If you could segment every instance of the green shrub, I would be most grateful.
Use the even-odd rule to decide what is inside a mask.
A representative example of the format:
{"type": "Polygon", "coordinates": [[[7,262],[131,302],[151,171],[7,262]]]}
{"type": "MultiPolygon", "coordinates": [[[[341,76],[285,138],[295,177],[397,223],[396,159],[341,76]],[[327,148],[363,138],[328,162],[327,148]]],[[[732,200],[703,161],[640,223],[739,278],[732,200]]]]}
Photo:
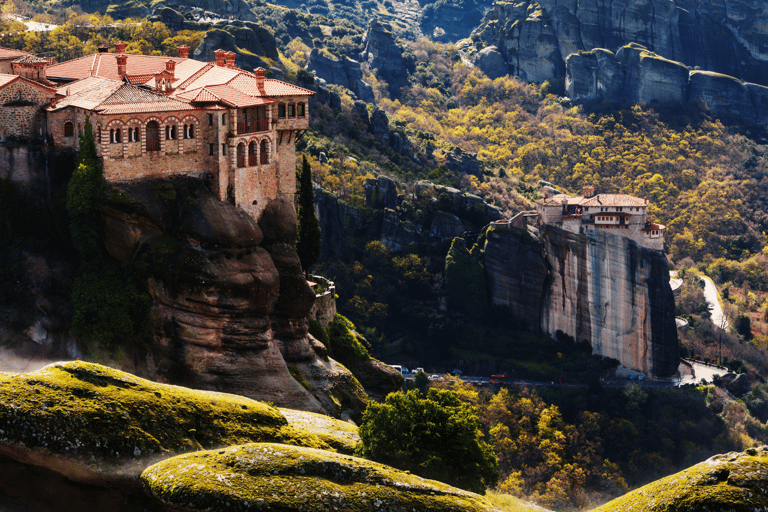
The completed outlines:
{"type": "Polygon", "coordinates": [[[355,326],[345,317],[337,313],[330,325],[328,331],[332,355],[336,359],[341,362],[359,360],[365,360],[370,358],[368,351],[364,345],[359,340],[360,335],[354,332],[355,326]]]}

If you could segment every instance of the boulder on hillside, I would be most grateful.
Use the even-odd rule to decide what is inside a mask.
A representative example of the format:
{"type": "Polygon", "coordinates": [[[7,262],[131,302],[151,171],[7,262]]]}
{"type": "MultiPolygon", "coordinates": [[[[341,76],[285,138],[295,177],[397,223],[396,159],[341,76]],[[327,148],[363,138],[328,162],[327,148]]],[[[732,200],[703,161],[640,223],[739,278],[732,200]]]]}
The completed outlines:
{"type": "Polygon", "coordinates": [[[755,119],[755,109],[751,99],[749,90],[743,82],[735,78],[717,73],[704,71],[691,71],[689,77],[688,100],[699,102],[715,115],[727,114],[746,119],[755,119]]]}
{"type": "Polygon", "coordinates": [[[385,112],[377,107],[372,111],[370,118],[370,129],[373,135],[380,141],[385,144],[389,145],[390,139],[389,121],[385,112]]]}
{"type": "Polygon", "coordinates": [[[496,46],[491,45],[478,52],[473,63],[484,72],[490,79],[495,79],[509,74],[509,68],[504,57],[496,46]]]}
{"type": "Polygon", "coordinates": [[[437,1],[424,4],[419,19],[419,23],[424,34],[430,36],[433,40],[445,43],[455,42],[469,37],[471,33],[480,23],[490,4],[482,0],[437,0],[437,1]]]}
{"type": "Polygon", "coordinates": [[[325,81],[330,84],[338,85],[348,89],[360,100],[367,103],[373,103],[375,100],[371,86],[362,80],[362,73],[359,62],[346,57],[340,58],[326,54],[316,48],[311,51],[308,63],[306,69],[325,81]]]}
{"type": "Polygon", "coordinates": [[[768,509],[768,447],[751,448],[742,453],[734,452],[714,456],[681,472],[671,475],[634,490],[595,509],[594,512],[662,512],[682,510],[689,512],[750,512],[768,509]]]}
{"type": "Polygon", "coordinates": [[[483,176],[480,168],[480,164],[475,153],[469,153],[464,151],[460,148],[456,147],[453,151],[445,154],[445,164],[448,169],[460,175],[473,175],[479,177],[483,176]]]}
{"type": "Polygon", "coordinates": [[[742,397],[750,391],[751,385],[748,376],[745,374],[728,373],[720,377],[721,386],[734,396],[738,398],[742,397]]]}
{"type": "Polygon", "coordinates": [[[655,101],[665,103],[685,101],[689,71],[687,67],[681,63],[669,60],[660,56],[637,44],[630,44],[619,49],[616,55],[618,61],[622,63],[625,70],[625,84],[624,91],[625,99],[630,102],[648,103],[655,101]]]}

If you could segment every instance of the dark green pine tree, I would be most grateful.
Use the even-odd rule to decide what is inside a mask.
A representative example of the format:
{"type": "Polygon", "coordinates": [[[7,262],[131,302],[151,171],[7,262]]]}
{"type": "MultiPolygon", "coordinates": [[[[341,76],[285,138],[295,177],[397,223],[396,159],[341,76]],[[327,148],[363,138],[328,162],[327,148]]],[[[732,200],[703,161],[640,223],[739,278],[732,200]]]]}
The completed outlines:
{"type": "Polygon", "coordinates": [[[302,166],[297,178],[298,184],[298,230],[296,244],[296,248],[302,267],[306,273],[311,265],[315,263],[320,256],[321,244],[321,232],[319,222],[315,214],[314,201],[314,196],[311,177],[311,168],[306,156],[303,155],[302,166]]]}
{"type": "Polygon", "coordinates": [[[80,140],[78,165],[73,174],[68,185],[67,192],[66,208],[69,216],[70,230],[73,244],[83,260],[88,261],[96,259],[100,256],[100,248],[97,230],[97,213],[95,206],[97,196],[103,187],[104,182],[96,152],[92,126],[90,120],[86,118],[84,129],[80,140]]]}

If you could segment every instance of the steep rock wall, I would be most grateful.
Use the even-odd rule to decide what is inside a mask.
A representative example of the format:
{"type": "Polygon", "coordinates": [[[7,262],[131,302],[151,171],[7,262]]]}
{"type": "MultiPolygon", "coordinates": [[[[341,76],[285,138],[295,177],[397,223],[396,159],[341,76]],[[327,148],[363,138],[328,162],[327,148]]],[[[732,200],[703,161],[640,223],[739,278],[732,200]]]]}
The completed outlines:
{"type": "MultiPolygon", "coordinates": [[[[686,65],[733,76],[746,81],[768,85],[768,44],[764,28],[768,18],[768,7],[763,0],[715,0],[711,1],[687,0],[588,0],[576,2],[572,0],[525,0],[518,2],[497,1],[487,13],[479,27],[472,32],[472,40],[480,42],[478,50],[491,46],[497,47],[504,57],[511,73],[525,80],[537,82],[564,78],[565,59],[574,52],[603,48],[615,52],[622,46],[632,43],[641,44],[664,58],[682,62],[686,65]]],[[[482,60],[476,63],[491,76],[497,70],[487,70],[482,60]]]]}
{"type": "Polygon", "coordinates": [[[553,226],[543,226],[538,242],[523,230],[491,228],[488,232],[484,258],[487,283],[492,304],[509,306],[513,313],[527,319],[533,327],[537,325],[544,332],[555,335],[558,330],[579,342],[588,341],[594,353],[617,359],[625,367],[654,376],[665,377],[673,374],[678,366],[677,337],[674,320],[674,299],[668,281],[667,259],[660,253],[642,248],[627,238],[600,232],[574,234],[553,226]]]}

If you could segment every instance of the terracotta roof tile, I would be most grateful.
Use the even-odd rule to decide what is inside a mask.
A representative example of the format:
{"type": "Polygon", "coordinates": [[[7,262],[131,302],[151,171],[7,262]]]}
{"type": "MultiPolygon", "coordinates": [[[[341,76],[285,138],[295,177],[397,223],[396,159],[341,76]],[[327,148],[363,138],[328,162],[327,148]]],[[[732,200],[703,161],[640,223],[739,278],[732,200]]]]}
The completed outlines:
{"type": "Polygon", "coordinates": [[[223,102],[230,106],[240,108],[274,103],[276,101],[269,98],[256,97],[248,95],[227,85],[213,85],[185,92],[176,96],[177,98],[193,102],[223,102]]]}
{"type": "Polygon", "coordinates": [[[192,106],[185,102],[176,100],[132,85],[113,80],[96,77],[89,77],[71,85],[60,87],[59,91],[65,94],[51,110],[58,110],[70,106],[92,110],[105,114],[140,113],[159,111],[174,111],[195,110],[192,106]],[[68,88],[69,94],[65,95],[68,88]]]}
{"type": "Polygon", "coordinates": [[[43,89],[48,90],[52,93],[56,93],[56,88],[50,84],[45,82],[40,82],[22,77],[18,75],[8,74],[0,74],[0,88],[4,87],[18,80],[26,82],[29,84],[34,85],[43,89]]]}
{"type": "Polygon", "coordinates": [[[595,206],[600,207],[622,207],[647,206],[647,200],[640,198],[623,194],[598,194],[592,197],[583,199],[580,203],[583,206],[587,206],[591,207],[595,206]]]}
{"type": "Polygon", "coordinates": [[[126,75],[125,77],[129,82],[131,84],[145,84],[154,78],[156,76],[153,74],[144,74],[142,75],[126,75]]]}
{"type": "Polygon", "coordinates": [[[279,80],[271,79],[265,79],[265,88],[268,96],[311,96],[315,94],[313,91],[291,84],[279,80]]]}
{"type": "MultiPolygon", "coordinates": [[[[50,66],[47,73],[49,77],[63,79],[80,79],[90,76],[97,76],[117,80],[121,78],[118,73],[116,54],[112,53],[96,53],[50,66]]],[[[165,69],[167,60],[173,60],[178,63],[187,60],[174,57],[124,54],[126,55],[126,75],[137,75],[152,74],[165,69]]]]}
{"type": "Polygon", "coordinates": [[[32,55],[30,53],[18,50],[0,47],[0,59],[6,59],[15,58],[32,55]]]}

